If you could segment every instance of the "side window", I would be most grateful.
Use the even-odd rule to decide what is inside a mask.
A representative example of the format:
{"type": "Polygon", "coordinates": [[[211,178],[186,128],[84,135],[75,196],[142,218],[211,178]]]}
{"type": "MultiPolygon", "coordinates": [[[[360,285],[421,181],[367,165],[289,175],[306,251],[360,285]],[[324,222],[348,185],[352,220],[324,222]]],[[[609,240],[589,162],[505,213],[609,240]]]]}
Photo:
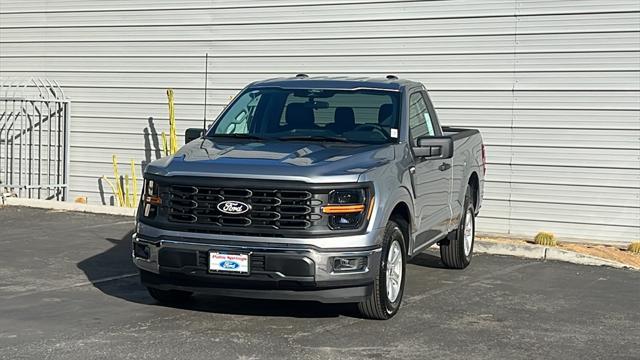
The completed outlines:
{"type": "Polygon", "coordinates": [[[428,130],[428,135],[431,136],[435,136],[436,134],[429,112],[426,108],[423,114],[423,117],[428,130]]]}
{"type": "Polygon", "coordinates": [[[441,135],[442,132],[437,120],[437,115],[436,117],[435,110],[431,102],[428,95],[423,90],[423,96],[427,103],[428,108],[427,113],[425,116],[429,130],[429,136],[436,136],[441,135]]]}
{"type": "Polygon", "coordinates": [[[435,136],[435,132],[432,123],[424,98],[420,92],[417,92],[410,95],[409,102],[409,123],[412,142],[415,146],[417,138],[425,136],[435,136]]]}

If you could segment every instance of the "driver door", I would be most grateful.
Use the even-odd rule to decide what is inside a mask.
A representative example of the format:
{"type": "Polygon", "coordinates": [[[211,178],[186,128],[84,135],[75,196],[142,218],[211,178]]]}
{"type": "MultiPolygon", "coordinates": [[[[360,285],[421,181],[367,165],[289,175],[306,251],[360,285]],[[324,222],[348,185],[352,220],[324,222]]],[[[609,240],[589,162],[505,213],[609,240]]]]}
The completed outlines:
{"type": "MultiPolygon", "coordinates": [[[[452,170],[450,167],[442,166],[443,161],[434,159],[428,160],[414,156],[414,162],[412,174],[415,191],[415,209],[417,217],[416,225],[417,233],[415,239],[414,250],[432,242],[438,239],[446,233],[450,214],[449,198],[450,188],[450,182],[452,170]]],[[[430,114],[425,97],[421,91],[416,91],[409,96],[409,122],[412,147],[416,146],[418,137],[433,136],[438,136],[438,129],[430,114]]]]}

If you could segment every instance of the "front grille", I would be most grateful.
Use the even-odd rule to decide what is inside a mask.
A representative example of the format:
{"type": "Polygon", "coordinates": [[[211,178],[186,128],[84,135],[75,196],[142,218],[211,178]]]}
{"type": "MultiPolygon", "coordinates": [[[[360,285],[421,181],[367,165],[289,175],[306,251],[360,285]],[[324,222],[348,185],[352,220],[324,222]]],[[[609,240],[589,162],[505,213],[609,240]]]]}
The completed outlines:
{"type": "Polygon", "coordinates": [[[315,197],[313,193],[305,190],[276,189],[235,188],[180,185],[169,185],[168,221],[172,223],[203,225],[208,225],[213,227],[245,229],[247,228],[277,230],[282,229],[303,230],[311,227],[322,218],[320,211],[321,200],[315,197]],[[225,201],[236,201],[241,202],[249,206],[249,210],[240,214],[227,214],[219,210],[218,205],[225,201]]]}

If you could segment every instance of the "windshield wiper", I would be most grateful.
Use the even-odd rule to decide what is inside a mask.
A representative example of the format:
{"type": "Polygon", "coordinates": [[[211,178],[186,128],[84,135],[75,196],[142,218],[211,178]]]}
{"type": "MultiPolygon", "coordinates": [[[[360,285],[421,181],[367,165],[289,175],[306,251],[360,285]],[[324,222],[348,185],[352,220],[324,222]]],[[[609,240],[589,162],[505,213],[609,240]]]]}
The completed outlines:
{"type": "Polygon", "coordinates": [[[236,138],[241,139],[250,139],[261,140],[265,140],[265,138],[255,135],[250,134],[234,133],[225,133],[221,134],[210,134],[206,136],[207,138],[216,137],[236,138]]]}
{"type": "Polygon", "coordinates": [[[318,135],[294,135],[290,136],[279,137],[278,140],[283,141],[295,141],[299,140],[314,141],[319,141],[342,142],[349,142],[349,140],[343,137],[338,137],[318,135]]]}

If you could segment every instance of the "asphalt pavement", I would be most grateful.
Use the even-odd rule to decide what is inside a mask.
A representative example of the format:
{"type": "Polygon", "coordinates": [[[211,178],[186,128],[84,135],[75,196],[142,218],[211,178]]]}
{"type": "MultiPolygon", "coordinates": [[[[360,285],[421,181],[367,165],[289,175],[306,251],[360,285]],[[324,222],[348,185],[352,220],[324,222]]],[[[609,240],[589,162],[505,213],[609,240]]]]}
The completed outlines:
{"type": "Polygon", "coordinates": [[[404,302],[399,314],[389,321],[362,320],[351,305],[330,305],[311,302],[271,301],[198,296],[180,308],[163,306],[156,303],[139,283],[130,258],[130,238],[133,228],[132,218],[16,207],[0,207],[0,359],[602,359],[640,359],[640,272],[488,255],[475,256],[470,267],[464,270],[444,270],[436,253],[424,252],[409,264],[404,302]]]}

